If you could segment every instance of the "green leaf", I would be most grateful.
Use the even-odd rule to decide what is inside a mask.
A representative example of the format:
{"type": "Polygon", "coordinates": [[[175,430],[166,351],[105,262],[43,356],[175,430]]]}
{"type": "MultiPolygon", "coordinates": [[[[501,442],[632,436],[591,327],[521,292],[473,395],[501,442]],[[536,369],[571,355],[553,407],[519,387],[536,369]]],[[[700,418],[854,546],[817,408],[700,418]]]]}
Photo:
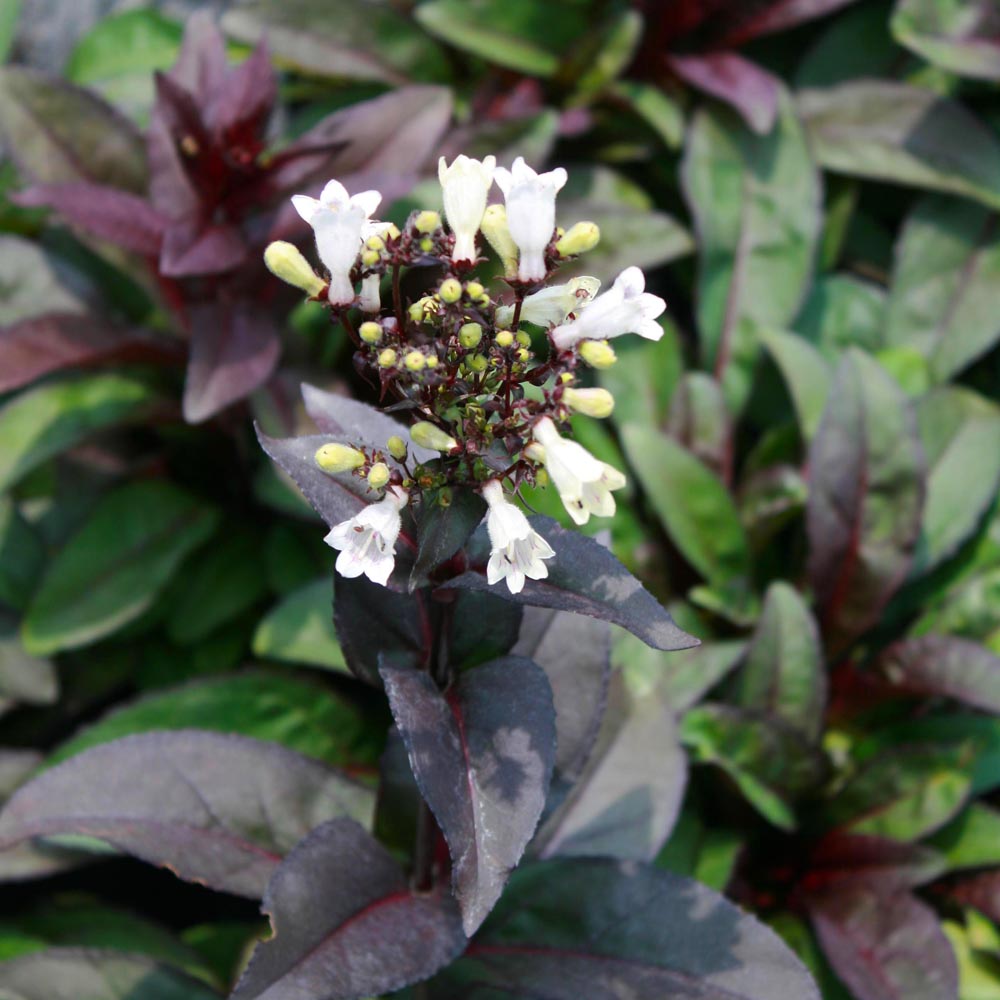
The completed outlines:
{"type": "Polygon", "coordinates": [[[808,291],[821,224],[820,177],[788,95],[783,92],[777,126],[767,135],[756,135],[734,113],[720,107],[704,108],[693,118],[682,168],[682,182],[699,236],[700,267],[697,292],[697,316],[702,360],[722,382],[732,410],[739,412],[749,393],[752,371],[758,352],[758,333],[761,327],[782,328],[790,324],[808,291]]]}
{"type": "Polygon", "coordinates": [[[617,362],[611,367],[597,372],[598,382],[615,396],[614,422],[619,428],[631,423],[660,427],[666,419],[671,397],[683,373],[684,367],[679,334],[675,325],[668,318],[664,324],[664,336],[658,341],[652,342],[634,338],[621,338],[616,343],[617,362]]]}
{"type": "Polygon", "coordinates": [[[942,853],[950,870],[1000,866],[1000,811],[980,802],[975,802],[953,820],[924,842],[942,853]]]}
{"type": "Polygon", "coordinates": [[[346,672],[347,666],[333,624],[333,587],[329,578],[324,577],[297,589],[285,596],[258,624],[253,637],[253,652],[258,657],[311,665],[346,672]]]}
{"type": "Polygon", "coordinates": [[[154,693],[116,708],[57,747],[45,762],[51,766],[92,747],[126,736],[153,730],[195,729],[242,735],[281,744],[297,752],[345,767],[376,764],[380,749],[377,729],[370,728],[358,706],[333,692],[305,681],[272,673],[247,673],[198,681],[170,690],[154,693]]]}
{"type": "Polygon", "coordinates": [[[662,89],[654,84],[631,80],[618,80],[609,89],[609,94],[623,101],[651,127],[670,149],[678,149],[683,142],[685,121],[683,112],[679,104],[662,89]]]}
{"type": "Polygon", "coordinates": [[[31,656],[22,648],[15,624],[0,612],[0,713],[6,703],[43,705],[55,703],[59,693],[58,676],[52,661],[31,656]]]}
{"type": "Polygon", "coordinates": [[[836,361],[839,354],[852,345],[874,353],[884,346],[886,292],[878,286],[848,274],[831,274],[818,279],[794,324],[795,331],[808,340],[831,361],[836,361]]]}
{"type": "Polygon", "coordinates": [[[899,0],[891,18],[891,32],[900,43],[936,65],[952,73],[994,81],[1000,79],[1000,15],[993,0],[899,0]]]}
{"type": "Polygon", "coordinates": [[[647,427],[632,425],[622,428],[622,440],[630,462],[649,500],[675,545],[704,578],[713,584],[746,583],[750,570],[750,558],[747,541],[738,513],[725,486],[706,466],[673,440],[647,427]]]}
{"type": "Polygon", "coordinates": [[[9,0],[0,7],[0,62],[5,61],[13,43],[22,7],[22,0],[9,0]]]}
{"type": "Polygon", "coordinates": [[[959,1000],[1000,1000],[1000,968],[994,955],[986,954],[975,947],[971,933],[962,925],[949,921],[942,921],[941,928],[953,950],[958,968],[959,987],[958,992],[959,1000]]]}
{"type": "Polygon", "coordinates": [[[853,78],[866,77],[892,76],[903,53],[893,42],[888,25],[891,6],[890,0],[868,0],[857,4],[837,17],[828,20],[816,41],[801,59],[795,77],[796,89],[828,87],[853,78]]]}
{"type": "Polygon", "coordinates": [[[822,354],[803,337],[775,330],[761,330],[759,335],[761,340],[770,352],[781,371],[793,400],[804,440],[811,440],[818,428],[827,397],[831,375],[831,370],[822,354]]]}
{"type": "Polygon", "coordinates": [[[106,496],[48,568],[21,627],[26,650],[37,655],[88,645],[141,616],[152,604],[188,553],[204,542],[214,530],[219,515],[191,496],[166,482],[151,481],[129,484],[106,496]]]}
{"type": "Polygon", "coordinates": [[[42,462],[76,444],[95,431],[115,425],[134,421],[149,413],[158,398],[147,383],[136,378],[117,374],[103,374],[54,380],[17,395],[0,408],[0,491],[5,490],[42,462]]]}
{"type": "Polygon", "coordinates": [[[26,521],[18,508],[10,498],[0,495],[0,605],[6,604],[15,609],[22,610],[26,607],[43,567],[45,556],[44,544],[33,526],[26,521]]]}
{"type": "Polygon", "coordinates": [[[828,89],[802,91],[797,98],[797,107],[806,125],[814,153],[822,166],[831,171],[962,195],[1000,208],[1000,138],[961,104],[918,87],[882,80],[854,80],[828,89]]]}
{"type": "Polygon", "coordinates": [[[6,326],[50,312],[61,313],[82,313],[85,307],[80,298],[63,285],[55,266],[54,258],[35,242],[15,235],[1,234],[0,239],[0,266],[3,276],[0,286],[0,324],[6,326]]]}
{"type": "Polygon", "coordinates": [[[989,350],[1000,340],[1000,319],[995,308],[995,289],[1000,279],[1000,228],[997,216],[980,205],[944,196],[930,196],[921,200],[907,218],[898,246],[888,305],[886,336],[888,344],[917,348],[927,360],[935,382],[947,381],[989,350]]]}

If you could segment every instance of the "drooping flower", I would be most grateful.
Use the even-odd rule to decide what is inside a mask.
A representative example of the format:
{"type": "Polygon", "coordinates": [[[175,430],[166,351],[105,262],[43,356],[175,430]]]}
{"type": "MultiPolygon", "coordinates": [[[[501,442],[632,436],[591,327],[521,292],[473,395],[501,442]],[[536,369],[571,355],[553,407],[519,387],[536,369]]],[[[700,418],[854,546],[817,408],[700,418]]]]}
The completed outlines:
{"type": "Polygon", "coordinates": [[[303,195],[294,195],[291,200],[301,217],[312,226],[315,234],[319,256],[330,273],[328,297],[331,305],[348,305],[354,301],[355,293],[350,277],[363,240],[384,230],[388,224],[369,222],[370,217],[381,202],[381,194],[373,189],[350,196],[340,181],[330,180],[324,188],[319,199],[303,195]]]}
{"type": "Polygon", "coordinates": [[[558,349],[566,350],[584,339],[605,340],[634,332],[649,340],[660,340],[664,329],[655,321],[667,307],[662,298],[644,291],[645,281],[642,271],[636,267],[629,267],[618,276],[612,287],[597,297],[581,311],[575,319],[552,330],[552,341],[558,349]]]}
{"type": "Polygon", "coordinates": [[[544,417],[533,426],[533,437],[543,450],[542,461],[567,511],[577,525],[586,524],[591,515],[612,516],[617,506],[611,491],[625,487],[626,477],[613,467],[597,459],[578,443],[562,438],[551,419],[544,417]]]}
{"type": "MultiPolygon", "coordinates": [[[[564,284],[547,286],[525,297],[522,304],[520,319],[541,326],[550,326],[564,323],[568,315],[584,308],[594,297],[600,287],[600,280],[590,276],[579,276],[564,284]]],[[[497,307],[496,316],[497,325],[508,326],[513,320],[514,307],[509,305],[497,307]]]]}
{"type": "Polygon", "coordinates": [[[532,528],[526,516],[516,505],[506,500],[500,480],[490,480],[481,489],[481,493],[488,504],[487,529],[491,544],[491,552],[487,567],[487,579],[490,585],[505,580],[511,594],[518,594],[523,588],[526,578],[538,580],[548,577],[548,569],[543,561],[555,557],[555,552],[544,538],[532,528]]]}
{"type": "Polygon", "coordinates": [[[390,486],[383,500],[365,507],[357,515],[334,526],[324,539],[327,544],[340,551],[335,564],[336,571],[345,577],[354,578],[365,574],[372,582],[385,586],[394,568],[394,547],[401,528],[400,512],[409,499],[402,488],[390,486]]]}
{"type": "Polygon", "coordinates": [[[544,252],[552,237],[555,227],[555,201],[557,193],[567,182],[567,172],[561,167],[540,175],[525,163],[523,157],[517,157],[510,171],[500,167],[496,171],[496,182],[505,196],[507,222],[511,235],[519,250],[518,278],[522,281],[541,281],[546,275],[544,252]]]}
{"type": "Polygon", "coordinates": [[[482,162],[461,154],[447,167],[444,156],[439,159],[439,180],[442,186],[445,215],[455,238],[452,260],[474,262],[478,259],[475,241],[485,211],[488,192],[493,182],[496,160],[494,156],[487,156],[482,162]]]}

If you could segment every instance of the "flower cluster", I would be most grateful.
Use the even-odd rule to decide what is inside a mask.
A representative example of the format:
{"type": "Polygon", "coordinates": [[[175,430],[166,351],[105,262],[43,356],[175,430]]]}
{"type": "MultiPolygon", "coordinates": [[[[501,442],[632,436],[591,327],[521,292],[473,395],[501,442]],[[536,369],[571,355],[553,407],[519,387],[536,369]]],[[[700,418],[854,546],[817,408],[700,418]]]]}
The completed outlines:
{"type": "Polygon", "coordinates": [[[382,199],[377,191],[349,194],[337,180],[329,181],[318,199],[295,195],[294,206],[312,227],[325,273],[321,278],[291,243],[271,243],[264,258],[272,272],[328,306],[355,343],[355,367],[399,413],[410,417],[409,441],[395,435],[382,451],[360,448],[351,442],[331,442],[318,450],[315,461],[326,473],[358,476],[385,498],[331,529],[325,541],[338,550],[337,572],[386,584],[392,574],[403,509],[408,503],[449,505],[455,489],[477,490],[488,506],[486,526],[491,548],[486,578],[518,594],[527,579],[545,579],[554,551],[512,499],[523,485],[552,483],[575,524],[615,513],[614,491],[625,486],[625,476],[564,435],[573,412],[601,419],[612,412],[614,401],[607,389],[579,387],[579,367],[606,368],[616,361],[609,339],[631,332],[656,340],[663,334],[656,319],[666,307],[662,299],[645,291],[642,271],[630,266],[602,293],[597,278],[578,277],[561,284],[547,283],[562,264],[597,245],[598,226],[582,221],[565,232],[555,226],[556,195],[568,179],[562,168],[539,174],[518,157],[509,171],[488,157],[481,161],[464,156],[438,164],[445,218],[433,210],[413,211],[403,228],[371,219],[382,199]],[[503,268],[503,292],[475,275],[487,242],[503,268]],[[419,298],[403,300],[402,269],[428,276],[419,298]],[[504,203],[487,204],[494,182],[503,194],[504,203]]]}

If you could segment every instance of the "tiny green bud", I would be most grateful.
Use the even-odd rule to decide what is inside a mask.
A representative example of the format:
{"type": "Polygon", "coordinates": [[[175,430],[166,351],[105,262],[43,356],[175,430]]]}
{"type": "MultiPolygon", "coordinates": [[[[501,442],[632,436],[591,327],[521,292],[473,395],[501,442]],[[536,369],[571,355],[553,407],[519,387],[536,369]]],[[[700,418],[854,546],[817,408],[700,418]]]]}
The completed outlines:
{"type": "Polygon", "coordinates": [[[379,251],[385,249],[385,243],[381,236],[373,235],[367,239],[365,244],[368,249],[379,251]]]}
{"type": "Polygon", "coordinates": [[[585,221],[576,223],[556,242],[556,251],[563,257],[575,256],[593,249],[598,243],[600,239],[600,229],[594,222],[585,221]]]}
{"type": "Polygon", "coordinates": [[[560,375],[560,381],[564,384],[568,384],[574,382],[574,375],[569,372],[565,372],[560,375]]]}
{"type": "Polygon", "coordinates": [[[381,489],[388,483],[390,476],[390,471],[388,467],[385,463],[379,462],[372,465],[367,477],[367,481],[370,487],[374,489],[381,489]]]}
{"type": "Polygon", "coordinates": [[[417,372],[423,369],[426,364],[426,359],[423,353],[418,350],[414,350],[407,353],[404,359],[405,367],[410,371],[417,372]]]}
{"type": "Polygon", "coordinates": [[[468,359],[467,364],[470,369],[475,372],[484,372],[488,365],[488,359],[482,355],[474,355],[472,358],[468,359]]]}
{"type": "Polygon", "coordinates": [[[366,460],[362,452],[349,446],[337,443],[328,443],[320,447],[315,453],[314,458],[318,466],[324,471],[330,473],[340,473],[355,469],[363,465],[366,460]]]}
{"type": "Polygon", "coordinates": [[[419,300],[418,302],[412,303],[408,309],[408,314],[411,321],[418,323],[422,322],[424,318],[424,313],[423,300],[419,300]]]}
{"type": "Polygon", "coordinates": [[[436,355],[432,355],[427,357],[425,362],[428,369],[433,369],[438,366],[439,360],[436,355]]]}
{"type": "Polygon", "coordinates": [[[365,266],[370,267],[379,263],[381,259],[380,253],[377,250],[367,249],[361,253],[361,263],[365,266]]]}
{"type": "Polygon", "coordinates": [[[449,304],[453,304],[459,301],[462,295],[462,285],[457,279],[449,278],[443,281],[438,291],[441,300],[449,304]]]}
{"type": "Polygon", "coordinates": [[[429,253],[433,250],[434,246],[433,240],[430,237],[427,236],[420,238],[419,247],[423,253],[429,253]]]}
{"type": "Polygon", "coordinates": [[[583,340],[579,346],[579,355],[591,366],[598,369],[605,369],[610,367],[616,362],[617,357],[613,349],[606,341],[590,340],[583,340]]]}
{"type": "Polygon", "coordinates": [[[590,417],[601,419],[609,417],[614,408],[614,398],[608,390],[601,388],[586,388],[582,389],[566,388],[562,397],[567,406],[574,411],[590,417]]]}
{"type": "Polygon", "coordinates": [[[524,348],[519,348],[517,352],[516,351],[516,356],[519,361],[526,362],[530,359],[531,356],[529,351],[524,348]]]}
{"type": "Polygon", "coordinates": [[[441,227],[441,217],[438,212],[429,210],[423,210],[417,215],[414,221],[414,227],[420,234],[429,234],[434,232],[441,227]]]}
{"type": "Polygon", "coordinates": [[[475,322],[471,322],[463,325],[459,331],[459,341],[462,347],[466,349],[472,349],[479,345],[482,338],[482,328],[480,324],[475,322]]]}
{"type": "Polygon", "coordinates": [[[507,277],[516,277],[518,267],[519,251],[511,235],[507,221],[507,215],[505,205],[495,204],[487,207],[480,225],[481,230],[502,263],[507,277]]]}
{"type": "Polygon", "coordinates": [[[445,508],[450,507],[453,501],[453,494],[450,487],[443,487],[438,493],[437,498],[437,502],[440,507],[445,508]]]}
{"type": "Polygon", "coordinates": [[[379,324],[373,321],[364,321],[359,328],[359,336],[365,343],[372,344],[377,344],[382,338],[382,330],[379,324]]]}
{"type": "Polygon", "coordinates": [[[458,442],[452,437],[431,422],[421,421],[411,426],[411,438],[419,446],[433,450],[443,452],[451,451],[458,446],[458,442]]]}
{"type": "Polygon", "coordinates": [[[523,347],[531,347],[531,337],[526,331],[517,331],[516,338],[518,344],[523,347]]]}
{"type": "Polygon", "coordinates": [[[299,250],[293,244],[283,241],[275,241],[268,245],[264,254],[264,260],[268,269],[281,280],[305,292],[312,297],[318,296],[325,286],[325,282],[317,275],[299,250]]]}
{"type": "Polygon", "coordinates": [[[404,459],[407,453],[407,447],[403,438],[397,435],[392,435],[385,444],[389,453],[393,458],[400,461],[404,459]]]}
{"type": "Polygon", "coordinates": [[[543,468],[536,470],[535,478],[536,484],[540,487],[546,487],[549,483],[549,477],[547,471],[543,468]]]}
{"type": "Polygon", "coordinates": [[[466,293],[471,300],[477,300],[482,296],[485,290],[483,285],[478,281],[472,280],[466,283],[465,290],[466,293]]]}
{"type": "Polygon", "coordinates": [[[401,234],[399,228],[391,222],[385,232],[385,236],[391,239],[398,239],[401,234]]]}
{"type": "Polygon", "coordinates": [[[491,304],[491,300],[489,295],[484,292],[476,301],[479,306],[483,307],[487,307],[491,304]]]}
{"type": "Polygon", "coordinates": [[[390,348],[387,348],[380,352],[378,356],[378,363],[380,367],[387,368],[392,367],[397,362],[397,354],[395,350],[390,348]]]}
{"type": "Polygon", "coordinates": [[[514,342],[514,334],[509,330],[500,330],[495,337],[495,343],[502,348],[509,348],[514,342]]]}

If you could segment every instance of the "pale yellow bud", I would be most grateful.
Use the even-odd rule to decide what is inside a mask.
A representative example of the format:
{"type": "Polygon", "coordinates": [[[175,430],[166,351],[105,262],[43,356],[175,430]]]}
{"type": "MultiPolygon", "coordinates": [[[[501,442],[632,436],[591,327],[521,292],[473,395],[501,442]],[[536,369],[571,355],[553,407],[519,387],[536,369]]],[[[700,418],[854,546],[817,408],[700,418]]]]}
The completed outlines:
{"type": "Polygon", "coordinates": [[[397,353],[394,349],[388,348],[379,353],[378,358],[378,363],[380,367],[387,368],[392,367],[397,362],[397,353]]]}
{"type": "Polygon", "coordinates": [[[611,367],[618,359],[612,347],[605,341],[585,340],[579,344],[579,355],[591,366],[598,369],[605,369],[611,367]]]}
{"type": "Polygon", "coordinates": [[[479,299],[484,293],[485,290],[483,285],[479,281],[473,280],[466,283],[465,290],[470,299],[475,300],[479,299]]]}
{"type": "Polygon", "coordinates": [[[601,419],[608,417],[614,411],[614,398],[608,390],[601,388],[587,388],[581,389],[565,388],[562,399],[570,409],[586,416],[601,419]]]}
{"type": "Polygon", "coordinates": [[[403,438],[394,434],[386,441],[386,447],[390,455],[395,459],[400,461],[404,459],[407,453],[407,447],[403,438]]]}
{"type": "Polygon", "coordinates": [[[488,359],[482,355],[475,355],[466,362],[470,370],[479,373],[484,372],[488,365],[488,359]]]}
{"type": "Polygon", "coordinates": [[[523,347],[531,347],[531,337],[526,331],[518,331],[516,335],[516,339],[519,345],[523,347]]]}
{"type": "Polygon", "coordinates": [[[522,362],[527,362],[531,356],[529,351],[524,348],[520,348],[516,353],[517,359],[522,362]]]}
{"type": "Polygon", "coordinates": [[[398,239],[401,234],[399,228],[391,222],[385,232],[385,236],[393,240],[398,239]]]}
{"type": "Polygon", "coordinates": [[[366,460],[362,452],[349,446],[337,443],[328,443],[320,447],[315,453],[314,458],[318,466],[324,471],[330,473],[339,473],[348,471],[358,468],[364,464],[366,460]]]}
{"type": "Polygon", "coordinates": [[[495,204],[487,207],[480,226],[482,232],[502,263],[507,277],[516,277],[518,268],[519,252],[508,228],[506,208],[501,204],[495,204]]]}
{"type": "Polygon", "coordinates": [[[359,326],[359,335],[362,341],[369,344],[377,344],[382,338],[382,329],[378,323],[371,321],[366,321],[359,326]]]}
{"type": "Polygon", "coordinates": [[[381,236],[373,235],[366,240],[365,246],[369,249],[379,251],[385,249],[385,243],[381,236]]]}
{"type": "Polygon", "coordinates": [[[433,369],[438,366],[439,360],[437,356],[433,355],[427,357],[425,362],[428,369],[433,369]]]}
{"type": "Polygon", "coordinates": [[[443,281],[438,291],[441,300],[449,304],[457,303],[461,298],[463,290],[461,284],[457,279],[449,278],[443,281]]]}
{"type": "Polygon", "coordinates": [[[440,228],[442,223],[441,217],[438,212],[429,210],[424,210],[417,215],[414,221],[414,226],[417,231],[422,234],[429,234],[434,232],[440,228]]]}
{"type": "Polygon", "coordinates": [[[404,362],[406,368],[413,372],[417,372],[423,369],[426,364],[426,357],[419,351],[415,350],[409,352],[405,355],[404,362]]]}
{"type": "Polygon", "coordinates": [[[388,467],[385,463],[380,462],[372,465],[367,477],[367,481],[370,487],[374,489],[381,489],[388,483],[390,476],[390,471],[388,467]]]}
{"type": "Polygon", "coordinates": [[[462,325],[459,331],[459,341],[462,347],[466,349],[473,349],[479,344],[482,338],[482,328],[480,324],[473,322],[462,325]]]}
{"type": "Polygon", "coordinates": [[[264,254],[264,260],[268,269],[281,280],[305,292],[311,297],[316,297],[321,293],[326,284],[314,271],[303,255],[293,244],[283,241],[275,241],[268,245],[264,254]]]}
{"type": "Polygon", "coordinates": [[[378,264],[382,258],[380,254],[377,250],[367,249],[361,253],[361,263],[365,266],[370,267],[378,264]]]}
{"type": "Polygon", "coordinates": [[[514,334],[509,330],[500,330],[495,337],[495,343],[502,348],[509,348],[514,342],[514,334]]]}
{"type": "Polygon", "coordinates": [[[585,221],[574,224],[556,243],[556,251],[563,257],[575,256],[591,250],[598,244],[600,237],[599,227],[593,222],[585,221]]]}
{"type": "Polygon", "coordinates": [[[411,429],[411,438],[418,445],[435,451],[446,452],[458,447],[458,442],[452,437],[432,423],[423,421],[413,425],[411,429]]]}

